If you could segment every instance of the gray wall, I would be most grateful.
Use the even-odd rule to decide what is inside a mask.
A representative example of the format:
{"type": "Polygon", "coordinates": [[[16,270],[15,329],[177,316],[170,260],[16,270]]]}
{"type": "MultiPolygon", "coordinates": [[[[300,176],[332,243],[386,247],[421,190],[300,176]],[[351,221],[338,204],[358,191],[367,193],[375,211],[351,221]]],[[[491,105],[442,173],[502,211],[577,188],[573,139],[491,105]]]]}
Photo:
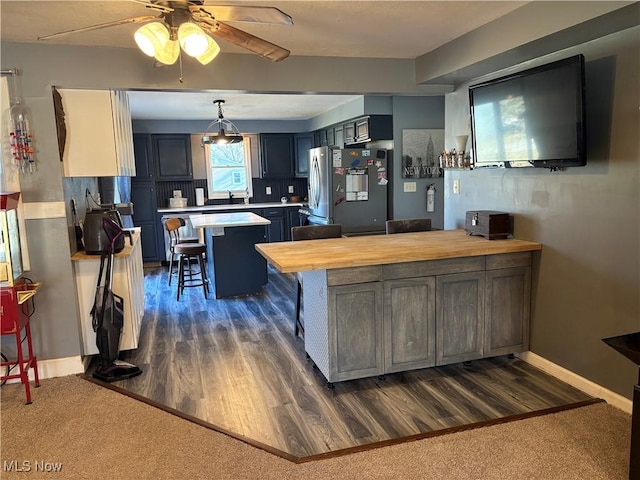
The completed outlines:
{"type": "MultiPolygon", "coordinates": [[[[481,169],[469,172],[447,171],[445,177],[445,228],[463,227],[466,210],[489,209],[508,212],[514,215],[515,237],[541,242],[543,246],[535,288],[531,328],[531,351],[594,382],[628,397],[637,378],[637,368],[629,361],[605,345],[600,339],[640,330],[640,168],[639,121],[640,29],[636,27],[536,60],[535,65],[581,53],[586,57],[587,147],[588,165],[554,173],[543,169],[481,169]],[[452,194],[453,179],[460,180],[460,195],[452,194]]],[[[468,90],[465,84],[446,97],[447,135],[465,127],[468,121],[468,90]]],[[[499,76],[498,72],[478,80],[499,76]]]]}

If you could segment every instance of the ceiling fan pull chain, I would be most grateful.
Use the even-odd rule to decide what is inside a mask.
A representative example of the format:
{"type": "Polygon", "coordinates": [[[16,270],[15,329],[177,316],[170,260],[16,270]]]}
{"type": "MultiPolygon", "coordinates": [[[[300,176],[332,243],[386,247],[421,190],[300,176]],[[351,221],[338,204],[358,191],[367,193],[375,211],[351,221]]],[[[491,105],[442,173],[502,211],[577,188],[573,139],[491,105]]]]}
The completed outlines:
{"type": "Polygon", "coordinates": [[[179,52],[179,62],[180,74],[179,81],[181,84],[184,83],[183,72],[182,58],[181,49],[179,52]]]}

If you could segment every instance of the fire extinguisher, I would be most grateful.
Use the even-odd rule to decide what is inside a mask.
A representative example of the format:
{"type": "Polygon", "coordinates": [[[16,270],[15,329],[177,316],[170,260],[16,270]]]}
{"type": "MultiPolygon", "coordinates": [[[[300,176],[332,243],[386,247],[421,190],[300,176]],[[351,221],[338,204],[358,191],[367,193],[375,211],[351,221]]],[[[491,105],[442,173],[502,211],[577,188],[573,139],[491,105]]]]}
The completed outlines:
{"type": "Polygon", "coordinates": [[[434,184],[430,184],[427,188],[426,199],[427,212],[432,212],[434,211],[435,199],[435,194],[436,190],[434,184]]]}

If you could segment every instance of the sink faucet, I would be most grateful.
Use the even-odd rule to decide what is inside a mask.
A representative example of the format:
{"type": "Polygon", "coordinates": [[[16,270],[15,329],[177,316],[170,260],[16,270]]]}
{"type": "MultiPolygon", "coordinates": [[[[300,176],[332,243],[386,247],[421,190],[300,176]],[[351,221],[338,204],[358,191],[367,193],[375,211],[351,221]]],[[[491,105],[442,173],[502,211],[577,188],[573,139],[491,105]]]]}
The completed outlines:
{"type": "Polygon", "coordinates": [[[232,204],[233,202],[234,195],[233,194],[231,191],[228,191],[229,197],[229,203],[232,204]]]}

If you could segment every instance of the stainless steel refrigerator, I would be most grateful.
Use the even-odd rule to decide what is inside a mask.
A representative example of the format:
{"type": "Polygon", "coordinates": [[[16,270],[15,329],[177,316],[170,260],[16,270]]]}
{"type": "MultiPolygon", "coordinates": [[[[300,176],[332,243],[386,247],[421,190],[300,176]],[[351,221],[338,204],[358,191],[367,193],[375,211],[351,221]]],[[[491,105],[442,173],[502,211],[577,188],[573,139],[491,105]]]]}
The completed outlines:
{"type": "Polygon", "coordinates": [[[328,147],[320,147],[309,150],[309,191],[308,198],[309,224],[323,224],[334,223],[341,224],[344,233],[351,234],[382,233],[385,229],[385,223],[388,217],[387,201],[389,187],[389,166],[388,161],[391,151],[376,148],[362,149],[335,149],[328,147]]]}

